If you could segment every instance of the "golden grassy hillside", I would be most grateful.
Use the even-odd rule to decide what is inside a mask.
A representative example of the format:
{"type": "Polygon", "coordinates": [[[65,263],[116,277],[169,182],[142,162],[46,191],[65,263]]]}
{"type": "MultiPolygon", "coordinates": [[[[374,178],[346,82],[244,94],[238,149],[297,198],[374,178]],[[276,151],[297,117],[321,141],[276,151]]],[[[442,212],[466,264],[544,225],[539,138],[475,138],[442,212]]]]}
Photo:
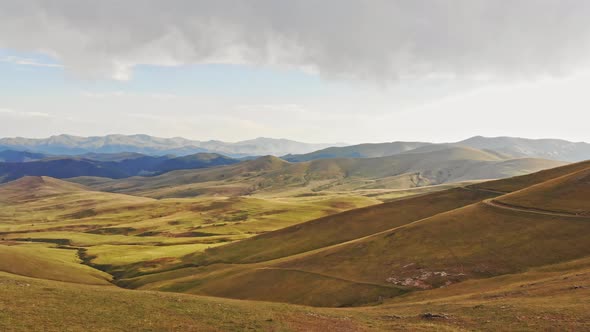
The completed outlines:
{"type": "Polygon", "coordinates": [[[586,169],[590,167],[590,161],[584,161],[586,162],[575,163],[557,167],[551,168],[526,175],[496,180],[473,185],[471,187],[479,189],[484,189],[496,191],[504,193],[508,193],[519,190],[553,179],[586,169]]]}
{"type": "Polygon", "coordinates": [[[44,279],[63,281],[76,283],[100,285],[110,285],[111,276],[106,273],[99,271],[82,264],[75,250],[58,249],[46,244],[23,244],[0,241],[0,271],[8,272],[14,274],[44,279]]]}
{"type": "Polygon", "coordinates": [[[513,197],[530,201],[536,200],[535,207],[542,203],[543,198],[551,200],[548,192],[571,189],[568,206],[586,206],[586,191],[590,185],[586,178],[587,171],[575,171],[587,165],[583,163],[563,169],[510,179],[518,185],[569,171],[574,173],[509,195],[490,198],[501,194],[484,188],[494,188],[495,182],[410,198],[332,216],[231,244],[210,249],[200,254],[185,256],[183,260],[195,266],[123,281],[128,286],[220,296],[239,296],[249,299],[259,299],[316,305],[325,305],[325,297],[334,299],[346,297],[342,291],[332,293],[326,284],[321,289],[327,290],[322,294],[315,294],[312,300],[296,294],[304,294],[294,286],[302,275],[308,276],[305,283],[310,284],[337,280],[380,288],[375,293],[365,292],[354,300],[335,301],[330,305],[353,305],[373,302],[389,297],[396,291],[408,291],[440,288],[471,280],[524,272],[532,268],[565,262],[590,256],[590,242],[586,241],[590,226],[590,217],[568,215],[518,209],[493,203],[513,197]],[[464,205],[453,207],[444,204],[455,202],[466,193],[464,205]],[[255,279],[276,280],[278,284],[254,283],[255,279]],[[236,291],[241,288],[248,289],[247,293],[236,291]],[[402,211],[414,216],[409,218],[402,211]]]}
{"type": "Polygon", "coordinates": [[[279,267],[301,270],[365,282],[386,283],[420,289],[439,287],[471,278],[479,278],[524,271],[528,268],[580,258],[590,254],[590,242],[584,240],[590,228],[590,219],[562,217],[523,212],[480,203],[447,212],[368,238],[325,250],[315,254],[278,264],[279,267]]]}
{"type": "Polygon", "coordinates": [[[145,330],[164,331],[410,331],[582,331],[590,329],[590,284],[587,277],[590,273],[590,258],[534,269],[523,273],[469,281],[434,290],[408,293],[386,301],[378,306],[338,309],[309,307],[267,302],[233,300],[172,293],[126,290],[115,287],[85,285],[24,277],[0,272],[0,330],[9,332],[26,331],[131,331],[145,330]]]}
{"type": "MultiPolygon", "coordinates": [[[[590,285],[587,277],[590,273],[590,216],[584,215],[590,186],[588,161],[524,176],[400,198],[377,206],[378,199],[346,193],[273,195],[272,191],[253,197],[218,197],[157,199],[94,191],[79,185],[48,178],[27,178],[0,186],[0,331],[104,331],[155,330],[204,331],[258,330],[269,331],[489,331],[590,330],[590,285]],[[109,283],[114,276],[113,284],[136,289],[124,290],[109,283]],[[351,308],[317,308],[311,306],[351,308]]],[[[269,158],[263,166],[274,177],[291,164],[269,158]]],[[[324,164],[320,169],[334,174],[338,171],[324,164]]],[[[372,192],[380,196],[396,192],[372,192]]]]}
{"type": "Polygon", "coordinates": [[[584,216],[590,215],[590,165],[587,169],[583,170],[544,182],[510,194],[503,196],[495,201],[517,208],[521,208],[545,212],[553,212],[584,216]]]}
{"type": "Polygon", "coordinates": [[[216,248],[212,248],[203,253],[196,256],[191,262],[199,265],[223,262],[228,263],[250,263],[270,260],[316,249],[359,238],[390,229],[446,211],[477,202],[487,198],[496,197],[492,192],[474,191],[457,188],[430,194],[418,196],[369,207],[357,209],[299,224],[216,248]]]}

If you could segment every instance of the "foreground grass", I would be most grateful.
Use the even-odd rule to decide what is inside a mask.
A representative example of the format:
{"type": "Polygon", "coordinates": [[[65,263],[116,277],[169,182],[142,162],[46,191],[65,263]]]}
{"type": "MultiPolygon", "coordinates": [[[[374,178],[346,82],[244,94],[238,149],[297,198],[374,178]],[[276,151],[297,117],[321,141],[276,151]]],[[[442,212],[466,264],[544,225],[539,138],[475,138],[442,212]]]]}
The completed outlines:
{"type": "Polygon", "coordinates": [[[351,319],[348,315],[280,304],[258,303],[199,297],[187,295],[123,290],[112,286],[87,286],[20,277],[0,272],[0,330],[5,331],[178,331],[324,331],[358,331],[363,329],[359,324],[351,319]]]}
{"type": "Polygon", "coordinates": [[[590,331],[590,257],[578,260],[534,269],[521,273],[467,281],[444,288],[411,293],[388,300],[378,306],[345,309],[315,308],[277,303],[233,300],[172,293],[127,290],[109,286],[83,285],[31,278],[0,272],[0,330],[9,332],[32,331],[283,331],[555,331],[590,331]],[[427,318],[426,313],[438,314],[440,318],[427,318]]]}

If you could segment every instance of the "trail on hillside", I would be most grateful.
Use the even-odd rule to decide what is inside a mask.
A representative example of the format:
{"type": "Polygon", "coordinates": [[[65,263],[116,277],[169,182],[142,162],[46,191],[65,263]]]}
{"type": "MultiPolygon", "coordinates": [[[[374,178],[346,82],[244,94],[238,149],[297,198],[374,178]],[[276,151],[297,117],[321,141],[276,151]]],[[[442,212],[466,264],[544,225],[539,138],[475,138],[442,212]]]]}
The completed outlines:
{"type": "Polygon", "coordinates": [[[590,216],[581,215],[573,213],[559,212],[539,209],[535,208],[525,207],[519,206],[497,201],[493,199],[483,200],[483,203],[493,207],[515,211],[542,215],[551,216],[565,217],[574,218],[584,218],[588,219],[590,216]]]}

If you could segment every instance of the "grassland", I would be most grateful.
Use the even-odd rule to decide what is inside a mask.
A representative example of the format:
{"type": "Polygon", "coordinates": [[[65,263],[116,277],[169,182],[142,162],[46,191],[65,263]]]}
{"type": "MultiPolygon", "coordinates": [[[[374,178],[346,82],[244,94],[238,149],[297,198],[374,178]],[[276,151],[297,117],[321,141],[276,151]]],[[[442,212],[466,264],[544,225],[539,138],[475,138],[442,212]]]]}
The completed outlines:
{"type": "Polygon", "coordinates": [[[205,253],[196,257],[194,262],[198,264],[225,263],[249,263],[265,261],[309,251],[348,241],[373,234],[393,228],[440,213],[496,196],[490,192],[472,191],[458,188],[387,203],[375,206],[358,209],[335,215],[325,217],[264,234],[218,248],[209,250],[205,253]]]}
{"type": "Polygon", "coordinates": [[[277,266],[367,282],[386,283],[423,289],[435,288],[473,278],[480,278],[524,271],[528,268],[581,258],[590,253],[590,242],[584,240],[590,229],[590,219],[560,217],[524,213],[479,203],[467,207],[440,214],[418,222],[400,227],[379,235],[320,252],[309,256],[282,263],[277,266]]]}
{"type": "Polygon", "coordinates": [[[376,198],[344,193],[282,197],[201,197],[186,199],[157,199],[94,191],[84,186],[46,177],[28,177],[0,186],[0,239],[17,243],[48,243],[76,249],[83,249],[84,259],[86,263],[117,276],[127,271],[132,274],[154,270],[181,263],[180,257],[223,244],[235,241],[328,215],[382,202],[376,198]]]}
{"type": "MultiPolygon", "coordinates": [[[[321,283],[328,279],[380,288],[374,293],[357,291],[356,301],[331,302],[330,306],[366,304],[388,298],[394,293],[447,287],[470,280],[525,272],[533,268],[584,258],[590,254],[590,243],[585,240],[590,229],[590,218],[582,215],[565,215],[532,210],[522,210],[489,203],[531,195],[529,201],[540,203],[551,192],[570,189],[568,206],[576,211],[586,207],[587,171],[578,171],[582,164],[532,176],[510,179],[516,183],[537,182],[531,188],[518,191],[518,185],[512,186],[517,191],[509,195],[491,189],[495,183],[474,185],[400,200],[330,216],[186,256],[181,259],[191,267],[122,280],[123,285],[145,289],[189,292],[195,294],[290,302],[320,306],[326,303],[321,295],[314,294],[314,300],[305,297],[292,286],[304,273],[307,284],[321,283]],[[290,285],[281,291],[273,290],[274,285],[250,282],[256,280],[273,279],[283,285],[290,285]],[[241,288],[248,289],[248,293],[238,292],[241,288]]],[[[324,285],[326,297],[346,297],[343,291],[330,291],[330,287],[324,285]]]]}
{"type": "MultiPolygon", "coordinates": [[[[9,330],[99,330],[262,330],[277,331],[352,330],[454,330],[589,330],[590,309],[588,276],[590,272],[590,219],[587,202],[590,186],[589,163],[579,163],[520,177],[482,183],[460,183],[457,188],[433,187],[400,191],[369,188],[350,192],[343,183],[339,190],[311,191],[298,185],[262,191],[252,195],[206,196],[189,198],[157,198],[95,191],[83,186],[48,178],[28,178],[0,186],[0,281],[0,330],[9,330]],[[35,316],[19,322],[16,313],[35,316]],[[113,284],[137,290],[123,290],[109,283],[113,284]],[[351,308],[315,308],[310,307],[355,307],[351,308]]],[[[287,166],[270,158],[265,166],[272,173],[287,166]]]]}
{"type": "Polygon", "coordinates": [[[530,270],[524,273],[467,281],[444,288],[422,292],[413,292],[388,300],[377,306],[344,309],[318,308],[254,301],[246,301],[170,293],[126,290],[110,286],[93,286],[24,277],[0,272],[0,330],[9,332],[16,331],[142,331],[242,331],[246,330],[267,331],[518,331],[583,331],[589,329],[590,284],[587,277],[590,273],[590,260],[582,259],[574,261],[530,270]],[[428,318],[427,312],[444,318],[428,318]]]}

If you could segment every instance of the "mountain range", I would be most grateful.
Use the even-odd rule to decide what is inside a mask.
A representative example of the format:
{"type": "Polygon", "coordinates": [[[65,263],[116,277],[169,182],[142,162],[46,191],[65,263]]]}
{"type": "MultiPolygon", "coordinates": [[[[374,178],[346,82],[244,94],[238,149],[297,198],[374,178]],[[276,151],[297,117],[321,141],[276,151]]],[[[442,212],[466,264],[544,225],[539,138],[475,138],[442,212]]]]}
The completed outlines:
{"type": "Polygon", "coordinates": [[[424,150],[443,149],[450,146],[467,147],[490,151],[508,158],[538,158],[574,162],[590,159],[590,144],[583,142],[572,142],[556,139],[531,139],[512,137],[490,137],[476,136],[465,140],[453,143],[444,143],[440,144],[421,142],[398,142],[354,145],[342,147],[332,147],[304,154],[291,154],[283,157],[289,161],[305,161],[328,158],[367,158],[388,156],[421,148],[424,150]]]}
{"type": "Polygon", "coordinates": [[[508,158],[538,158],[574,162],[590,159],[590,144],[582,142],[572,142],[556,139],[531,139],[512,137],[487,137],[477,136],[462,141],[442,144],[425,142],[396,142],[350,145],[341,143],[333,144],[312,144],[283,139],[261,138],[232,143],[212,140],[208,141],[199,141],[182,138],[162,138],[145,135],[112,135],[92,137],[80,137],[68,135],[59,135],[44,139],[14,138],[0,138],[0,151],[13,150],[56,155],[76,155],[92,153],[138,153],[150,155],[164,155],[171,154],[179,156],[205,152],[216,153],[235,158],[270,155],[282,157],[288,161],[297,162],[331,158],[370,158],[390,156],[427,146],[459,146],[492,151],[503,155],[508,158]]]}
{"type": "Polygon", "coordinates": [[[291,153],[306,153],[331,146],[344,144],[312,144],[283,139],[260,138],[232,143],[212,140],[208,141],[197,141],[178,137],[174,138],[162,138],[145,135],[114,135],[87,137],[81,137],[69,135],[57,135],[45,139],[17,138],[0,138],[0,150],[14,150],[63,155],[75,155],[89,153],[109,153],[132,152],[153,155],[164,155],[168,154],[181,155],[186,155],[204,152],[218,153],[233,157],[269,155],[283,155],[291,153]]]}

